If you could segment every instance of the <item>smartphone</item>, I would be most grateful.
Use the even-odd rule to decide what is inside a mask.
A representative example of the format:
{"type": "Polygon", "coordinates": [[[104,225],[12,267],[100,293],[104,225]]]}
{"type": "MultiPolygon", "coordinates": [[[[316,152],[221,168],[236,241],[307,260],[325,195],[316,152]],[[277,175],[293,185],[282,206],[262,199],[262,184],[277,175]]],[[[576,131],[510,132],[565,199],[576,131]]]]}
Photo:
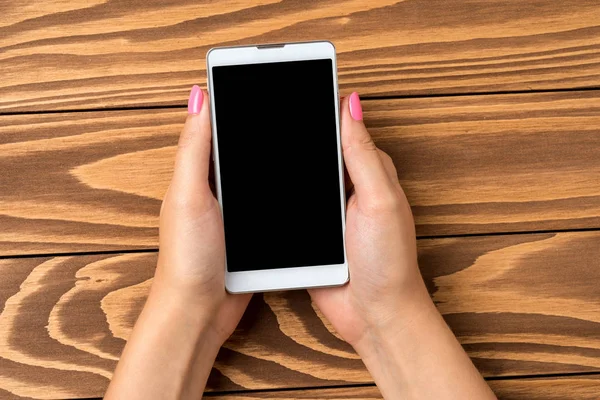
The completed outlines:
{"type": "Polygon", "coordinates": [[[340,136],[339,101],[335,47],[330,41],[215,48],[207,53],[208,85],[210,96],[216,190],[223,217],[226,254],[225,287],[230,293],[240,293],[343,285],[349,278],[345,246],[345,199],[343,165],[340,136]]]}

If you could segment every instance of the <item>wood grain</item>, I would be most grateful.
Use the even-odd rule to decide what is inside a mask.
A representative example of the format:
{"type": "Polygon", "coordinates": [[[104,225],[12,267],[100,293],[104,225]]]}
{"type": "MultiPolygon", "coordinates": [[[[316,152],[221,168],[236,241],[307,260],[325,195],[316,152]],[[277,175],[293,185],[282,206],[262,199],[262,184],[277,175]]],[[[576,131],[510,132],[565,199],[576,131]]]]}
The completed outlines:
{"type": "MultiPolygon", "coordinates": [[[[600,371],[600,277],[600,232],[536,234],[419,240],[419,260],[424,279],[437,306],[479,369],[488,377],[600,371]]],[[[38,398],[72,398],[102,396],[123,346],[140,311],[151,283],[156,257],[155,253],[11,259],[0,260],[0,389],[17,395],[38,398]]],[[[220,352],[209,382],[211,391],[315,387],[373,382],[361,361],[347,344],[338,338],[312,305],[306,291],[255,295],[238,329],[220,352]]],[[[510,399],[535,390],[536,383],[504,389],[510,399]]],[[[581,381],[582,394],[598,383],[581,381]]],[[[547,385],[539,383],[541,392],[547,385]]]]}
{"type": "MultiPolygon", "coordinates": [[[[415,216],[419,235],[448,235],[513,231],[600,228],[600,90],[565,93],[364,101],[366,122],[378,145],[392,156],[399,170],[399,178],[406,191],[415,216]]],[[[185,118],[183,109],[71,113],[0,117],[0,255],[58,253],[145,248],[157,247],[157,224],[161,200],[170,179],[178,134],[185,118]]]]}
{"type": "MultiPolygon", "coordinates": [[[[499,400],[563,400],[567,399],[590,400],[597,400],[600,392],[600,378],[596,376],[581,376],[579,377],[517,379],[494,381],[488,382],[497,396],[499,400]]],[[[298,390],[279,392],[262,392],[229,394],[212,397],[221,400],[252,400],[257,399],[290,400],[296,399],[309,400],[344,400],[348,399],[365,400],[383,399],[377,387],[371,386],[367,387],[298,390]]]]}
{"type": "Polygon", "coordinates": [[[20,111],[184,104],[191,84],[205,82],[204,58],[208,49],[215,46],[323,39],[333,40],[338,50],[340,82],[344,91],[357,90],[367,96],[478,92],[585,87],[598,86],[600,79],[600,4],[595,0],[534,0],[526,2],[507,0],[406,0],[346,1],[332,0],[316,2],[263,0],[255,1],[226,0],[218,2],[182,0],[177,2],[149,1],[140,2],[88,1],[50,1],[41,5],[31,0],[16,0],[0,4],[0,68],[0,111],[20,111]]]}

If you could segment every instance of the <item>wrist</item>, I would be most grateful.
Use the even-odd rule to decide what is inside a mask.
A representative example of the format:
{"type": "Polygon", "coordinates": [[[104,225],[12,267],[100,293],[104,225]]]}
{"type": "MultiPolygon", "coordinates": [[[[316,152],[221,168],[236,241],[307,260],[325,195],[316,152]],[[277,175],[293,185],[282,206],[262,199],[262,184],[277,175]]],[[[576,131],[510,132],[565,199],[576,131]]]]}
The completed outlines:
{"type": "Polygon", "coordinates": [[[355,350],[365,360],[369,358],[371,354],[384,354],[400,340],[405,336],[409,336],[416,335],[430,324],[441,318],[438,311],[424,286],[422,290],[418,290],[405,296],[399,296],[394,302],[390,309],[394,310],[383,317],[379,316],[370,324],[365,332],[357,342],[352,344],[355,350]]]}
{"type": "Polygon", "coordinates": [[[160,281],[154,281],[148,299],[144,308],[144,313],[151,315],[150,318],[154,318],[161,319],[163,324],[168,323],[169,325],[168,329],[175,330],[186,331],[193,338],[202,342],[202,346],[206,349],[219,349],[225,340],[218,335],[214,325],[217,306],[210,301],[203,300],[198,295],[179,288],[167,285],[160,281]]]}
{"type": "Polygon", "coordinates": [[[405,399],[442,398],[452,390],[456,398],[495,398],[433,303],[429,300],[417,302],[407,305],[405,316],[391,323],[371,329],[355,347],[382,394],[384,398],[396,398],[400,392],[405,399]]]}
{"type": "Polygon", "coordinates": [[[185,398],[188,393],[196,395],[202,392],[221,344],[206,314],[199,312],[184,301],[183,297],[175,295],[159,285],[153,285],[145,305],[128,340],[106,398],[130,398],[134,399],[157,398],[170,398],[175,394],[181,394],[180,398],[185,398]]]}
{"type": "Polygon", "coordinates": [[[223,344],[233,332],[239,321],[252,295],[232,295],[227,293],[220,276],[205,277],[202,281],[196,279],[166,272],[159,264],[155,276],[150,296],[154,298],[165,299],[159,303],[165,302],[182,311],[182,315],[187,318],[197,318],[211,334],[219,345],[223,344]]]}
{"type": "Polygon", "coordinates": [[[161,293],[168,294],[182,302],[188,304],[205,309],[217,309],[220,303],[225,294],[224,284],[217,285],[217,279],[200,274],[197,276],[192,273],[187,273],[178,268],[171,266],[170,268],[162,264],[159,256],[159,260],[152,285],[152,290],[161,293]]]}
{"type": "Polygon", "coordinates": [[[407,398],[418,398],[420,396],[409,393],[413,385],[414,371],[424,368],[421,364],[422,354],[430,351],[431,342],[425,337],[427,332],[439,331],[441,324],[445,325],[444,321],[431,300],[405,304],[405,308],[398,319],[377,325],[368,331],[354,347],[366,366],[382,394],[384,398],[395,398],[398,393],[404,393],[407,398]]]}

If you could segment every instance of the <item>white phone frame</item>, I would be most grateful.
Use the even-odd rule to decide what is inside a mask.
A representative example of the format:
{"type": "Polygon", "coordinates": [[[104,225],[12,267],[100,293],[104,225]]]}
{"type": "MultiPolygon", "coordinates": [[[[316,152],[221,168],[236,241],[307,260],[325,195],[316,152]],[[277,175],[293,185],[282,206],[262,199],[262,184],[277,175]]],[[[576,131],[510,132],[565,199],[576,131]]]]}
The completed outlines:
{"type": "Polygon", "coordinates": [[[215,101],[212,74],[212,67],[221,66],[324,59],[331,59],[333,71],[333,88],[336,118],[336,127],[341,211],[344,257],[345,262],[341,264],[230,272],[225,268],[225,286],[227,291],[233,293],[243,293],[334,286],[344,285],[349,279],[349,272],[346,252],[345,235],[346,224],[345,215],[346,211],[344,181],[344,169],[341,144],[336,55],[334,45],[328,41],[288,43],[253,46],[228,47],[212,48],[206,55],[207,65],[208,88],[210,95],[210,102],[215,178],[217,196],[223,214],[216,117],[216,105],[215,101]]]}

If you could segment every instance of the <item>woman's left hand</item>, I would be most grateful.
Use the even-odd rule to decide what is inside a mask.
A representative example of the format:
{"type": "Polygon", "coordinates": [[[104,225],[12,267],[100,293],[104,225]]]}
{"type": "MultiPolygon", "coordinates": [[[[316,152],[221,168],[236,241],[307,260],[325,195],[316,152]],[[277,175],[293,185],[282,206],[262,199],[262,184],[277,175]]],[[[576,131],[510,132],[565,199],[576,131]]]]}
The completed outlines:
{"type": "Polygon", "coordinates": [[[198,86],[194,86],[191,92],[188,107],[188,117],[180,137],[173,178],[162,205],[160,219],[160,246],[158,266],[152,290],[169,292],[169,296],[180,296],[209,322],[221,344],[229,337],[237,325],[252,295],[231,295],[224,290],[225,259],[224,229],[219,205],[209,186],[209,168],[211,161],[211,131],[209,105],[207,95],[198,86]]]}
{"type": "Polygon", "coordinates": [[[204,92],[194,85],[188,105],[188,116],[179,141],[173,178],[162,205],[160,219],[160,244],[158,266],[148,299],[124,350],[106,395],[105,399],[196,399],[201,397],[210,372],[220,347],[233,331],[244,313],[251,295],[234,295],[226,293],[224,284],[225,268],[224,230],[219,205],[208,186],[211,145],[211,134],[208,101],[204,92]]]}

